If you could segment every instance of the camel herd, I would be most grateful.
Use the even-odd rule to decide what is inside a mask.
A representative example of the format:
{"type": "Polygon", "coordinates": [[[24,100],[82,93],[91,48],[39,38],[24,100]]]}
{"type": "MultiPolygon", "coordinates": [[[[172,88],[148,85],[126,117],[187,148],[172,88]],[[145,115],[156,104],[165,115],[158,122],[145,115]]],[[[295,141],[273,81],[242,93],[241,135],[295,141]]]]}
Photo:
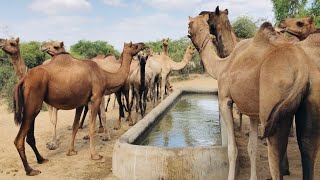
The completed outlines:
{"type": "MultiPolygon", "coordinates": [[[[67,155],[71,156],[78,154],[74,147],[74,142],[83,108],[86,114],[90,108],[89,129],[91,159],[96,160],[103,158],[95,151],[94,138],[96,116],[99,115],[100,123],[99,131],[104,133],[103,141],[111,139],[106,123],[105,106],[105,95],[115,94],[119,105],[119,118],[113,129],[121,129],[121,119],[127,111],[127,119],[131,127],[138,121],[131,118],[131,110],[135,100],[136,112],[140,111],[142,118],[145,114],[147,101],[153,101],[153,106],[158,98],[163,100],[167,91],[172,91],[168,77],[172,71],[184,69],[191,59],[196,47],[201,58],[201,62],[208,74],[218,81],[219,108],[228,133],[229,180],[236,179],[236,164],[238,153],[235,139],[233,119],[233,103],[244,114],[250,117],[250,133],[248,147],[251,169],[251,180],[257,180],[256,164],[258,131],[258,126],[260,122],[264,130],[263,137],[267,139],[269,166],[271,174],[273,180],[281,179],[289,173],[286,151],[288,142],[288,137],[294,118],[296,124],[297,138],[302,158],[303,179],[314,179],[314,168],[319,153],[320,141],[320,35],[320,30],[316,29],[313,17],[295,19],[291,18],[283,20],[276,29],[269,23],[263,23],[253,38],[238,42],[228,18],[228,10],[221,11],[218,6],[214,12],[202,11],[198,17],[189,17],[188,35],[195,47],[190,46],[186,49],[183,59],[179,62],[173,62],[168,53],[168,45],[169,39],[163,39],[163,52],[158,55],[141,43],[125,43],[121,56],[118,60],[112,55],[100,55],[91,59],[80,61],[74,58],[65,51],[63,42],[52,42],[43,44],[41,49],[53,57],[40,65],[28,71],[19,51],[19,38],[13,39],[0,39],[0,48],[9,55],[19,80],[14,91],[15,122],[21,126],[14,143],[19,153],[27,175],[38,175],[40,171],[32,169],[28,163],[25,152],[25,137],[35,154],[39,164],[49,161],[41,156],[37,149],[34,136],[34,122],[41,109],[43,101],[48,105],[49,115],[54,127],[52,141],[47,144],[48,149],[58,148],[56,135],[57,109],[76,109],[75,117],[72,129],[72,136],[67,155]],[[291,37],[285,36],[284,32],[291,33],[291,37]],[[129,95],[130,89],[132,93],[130,100],[129,95]],[[121,100],[124,95],[125,101],[121,100]]],[[[80,123],[81,128],[83,124],[85,114],[80,123]]]]}

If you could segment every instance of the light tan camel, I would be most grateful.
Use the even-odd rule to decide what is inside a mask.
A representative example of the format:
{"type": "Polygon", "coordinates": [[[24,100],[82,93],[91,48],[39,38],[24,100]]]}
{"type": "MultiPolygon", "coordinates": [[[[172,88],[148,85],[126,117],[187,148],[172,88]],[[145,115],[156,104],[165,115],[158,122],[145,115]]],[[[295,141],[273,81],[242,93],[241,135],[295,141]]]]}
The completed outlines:
{"type": "MultiPolygon", "coordinates": [[[[9,54],[11,58],[11,62],[14,68],[16,74],[19,79],[19,80],[23,78],[27,72],[27,68],[23,59],[20,53],[19,40],[20,42],[19,38],[15,38],[17,39],[0,39],[0,47],[5,53],[9,54]]],[[[49,114],[50,120],[54,125],[55,127],[53,128],[56,129],[57,115],[57,109],[49,105],[47,105],[48,110],[49,114]]],[[[47,147],[49,150],[53,150],[57,148],[58,146],[56,135],[56,131],[54,129],[52,139],[51,142],[47,142],[47,147]]]]}
{"type": "Polygon", "coordinates": [[[169,42],[169,38],[166,38],[162,39],[162,44],[163,52],[161,54],[168,56],[169,56],[168,49],[169,42]]]}
{"type": "MultiPolygon", "coordinates": [[[[250,117],[250,135],[248,147],[251,165],[256,167],[257,138],[258,118],[265,129],[264,136],[268,138],[268,155],[271,174],[273,179],[282,179],[282,175],[280,169],[280,164],[285,154],[292,118],[298,109],[297,115],[296,119],[305,119],[307,123],[313,120],[319,124],[318,118],[319,108],[307,109],[308,106],[320,107],[318,97],[318,93],[320,86],[319,72],[314,64],[308,57],[303,50],[291,43],[278,43],[270,40],[270,36],[275,36],[275,33],[270,23],[264,23],[259,30],[248,47],[240,53],[232,54],[227,58],[222,59],[217,56],[210,32],[208,23],[209,15],[201,15],[195,18],[190,17],[189,27],[189,31],[192,42],[197,48],[200,54],[201,59],[207,72],[214,78],[218,79],[219,95],[219,107],[226,125],[228,134],[229,179],[235,179],[235,168],[237,156],[237,148],[235,143],[232,108],[232,104],[235,102],[240,110],[250,117]],[[315,116],[309,117],[304,113],[309,113],[315,116]],[[303,97],[304,99],[303,103],[300,102],[303,97]]],[[[305,142],[313,145],[308,147],[313,149],[307,149],[309,157],[315,157],[318,150],[319,136],[319,132],[308,132],[317,138],[312,139],[305,137],[305,142]]],[[[251,173],[251,179],[257,179],[256,172],[254,169],[251,173]]]]}
{"type": "Polygon", "coordinates": [[[187,48],[183,58],[180,62],[176,62],[172,60],[169,56],[163,55],[153,55],[149,56],[148,60],[154,61],[152,60],[156,61],[161,64],[161,75],[160,92],[161,100],[165,99],[164,98],[164,94],[165,90],[164,89],[166,84],[167,84],[169,76],[172,71],[176,71],[181,70],[186,67],[186,66],[188,63],[192,58],[195,49],[191,46],[187,47],[187,48]]]}
{"type": "MultiPolygon", "coordinates": [[[[94,140],[95,121],[105,90],[114,89],[122,85],[127,78],[132,58],[136,54],[146,46],[142,43],[135,44],[129,43],[124,43],[124,51],[122,55],[123,60],[120,69],[115,73],[110,73],[103,70],[94,62],[90,60],[79,61],[66,53],[54,56],[50,63],[36,67],[29,71],[24,78],[19,81],[16,86],[14,98],[15,116],[15,122],[21,125],[17,136],[14,142],[22,161],[27,175],[37,175],[41,171],[33,170],[29,165],[25,153],[24,140],[27,135],[26,141],[32,148],[36,155],[38,163],[48,162],[39,153],[35,145],[34,132],[34,122],[36,117],[40,111],[43,101],[59,109],[72,109],[76,108],[76,115],[73,126],[72,138],[67,155],[76,155],[74,144],[75,137],[79,124],[80,116],[84,105],[90,103],[91,116],[90,123],[90,149],[91,159],[96,160],[103,158],[95,151],[94,140]]],[[[104,127],[108,127],[104,118],[104,127]]]]}
{"type": "Polygon", "coordinates": [[[280,22],[278,26],[283,32],[287,32],[292,35],[298,38],[300,41],[306,39],[309,35],[309,34],[313,33],[317,31],[315,23],[314,18],[312,15],[311,17],[301,18],[288,18],[280,22]]]}

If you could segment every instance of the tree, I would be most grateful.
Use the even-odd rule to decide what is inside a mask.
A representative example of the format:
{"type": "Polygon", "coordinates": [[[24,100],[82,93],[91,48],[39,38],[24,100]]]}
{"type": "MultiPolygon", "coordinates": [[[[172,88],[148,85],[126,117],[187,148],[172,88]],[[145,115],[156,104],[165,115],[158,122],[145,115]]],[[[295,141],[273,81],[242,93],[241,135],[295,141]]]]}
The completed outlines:
{"type": "Polygon", "coordinates": [[[99,54],[110,54],[110,53],[116,56],[116,58],[119,58],[120,54],[113,46],[104,41],[91,41],[81,40],[76,43],[77,44],[72,45],[70,50],[72,55],[78,58],[92,58],[99,54]]]}
{"type": "Polygon", "coordinates": [[[255,23],[254,23],[250,17],[246,16],[241,16],[237,18],[236,21],[233,22],[232,26],[237,37],[243,39],[245,39],[253,37],[255,33],[257,28],[255,23]]]}
{"type": "Polygon", "coordinates": [[[272,0],[273,5],[273,9],[275,16],[276,20],[279,22],[284,19],[286,18],[290,18],[297,17],[300,13],[300,15],[305,14],[305,8],[307,1],[308,0],[272,0]]]}
{"type": "Polygon", "coordinates": [[[318,28],[320,28],[320,0],[314,0],[314,1],[311,6],[310,10],[310,14],[314,16],[315,16],[316,23],[318,28]]]}
{"type": "Polygon", "coordinates": [[[33,41],[29,42],[26,42],[20,43],[20,50],[21,55],[24,60],[26,64],[26,65],[29,69],[37,66],[40,65],[46,60],[52,58],[46,53],[41,51],[40,48],[40,47],[42,43],[33,41]]]}

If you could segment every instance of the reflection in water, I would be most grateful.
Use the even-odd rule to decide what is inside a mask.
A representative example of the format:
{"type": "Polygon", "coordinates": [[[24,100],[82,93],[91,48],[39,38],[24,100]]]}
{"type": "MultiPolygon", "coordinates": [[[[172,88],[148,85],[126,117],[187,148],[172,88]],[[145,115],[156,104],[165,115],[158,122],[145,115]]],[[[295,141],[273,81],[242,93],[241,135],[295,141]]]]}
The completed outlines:
{"type": "Polygon", "coordinates": [[[142,139],[138,144],[145,145],[155,146],[174,147],[189,147],[200,146],[221,145],[221,138],[219,117],[218,104],[218,100],[216,95],[210,94],[188,94],[182,96],[172,108],[162,117],[157,125],[144,137],[142,139]]]}

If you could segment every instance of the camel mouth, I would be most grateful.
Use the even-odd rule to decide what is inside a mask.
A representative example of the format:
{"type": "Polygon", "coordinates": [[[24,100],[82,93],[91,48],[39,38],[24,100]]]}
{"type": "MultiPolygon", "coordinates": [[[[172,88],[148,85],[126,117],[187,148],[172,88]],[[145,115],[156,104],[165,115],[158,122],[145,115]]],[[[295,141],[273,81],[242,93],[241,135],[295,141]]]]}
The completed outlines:
{"type": "Polygon", "coordinates": [[[286,28],[280,27],[279,26],[274,28],[276,32],[281,33],[282,33],[286,32],[286,28]]]}

